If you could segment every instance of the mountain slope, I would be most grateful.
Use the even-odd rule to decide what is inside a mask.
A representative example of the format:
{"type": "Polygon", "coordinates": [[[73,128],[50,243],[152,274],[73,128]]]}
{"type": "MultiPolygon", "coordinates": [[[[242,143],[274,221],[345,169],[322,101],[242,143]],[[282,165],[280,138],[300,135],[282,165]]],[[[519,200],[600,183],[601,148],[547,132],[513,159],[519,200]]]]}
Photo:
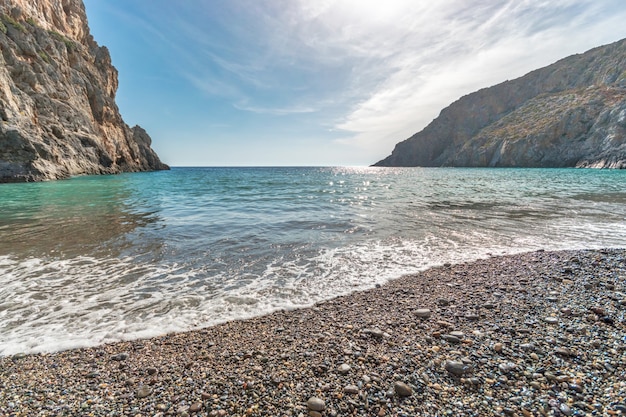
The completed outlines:
{"type": "Polygon", "coordinates": [[[90,35],[83,0],[0,0],[0,182],[36,181],[62,178],[82,174],[98,174],[167,169],[151,148],[151,140],[147,133],[138,126],[131,128],[123,121],[114,99],[118,85],[117,70],[112,66],[108,48],[99,46],[90,35]]]}
{"type": "Polygon", "coordinates": [[[615,43],[593,49],[583,54],[571,56],[519,78],[477,91],[461,98],[443,110],[426,128],[404,141],[397,144],[391,155],[375,164],[375,166],[425,166],[492,167],[577,167],[626,168],[626,39],[615,43]]]}

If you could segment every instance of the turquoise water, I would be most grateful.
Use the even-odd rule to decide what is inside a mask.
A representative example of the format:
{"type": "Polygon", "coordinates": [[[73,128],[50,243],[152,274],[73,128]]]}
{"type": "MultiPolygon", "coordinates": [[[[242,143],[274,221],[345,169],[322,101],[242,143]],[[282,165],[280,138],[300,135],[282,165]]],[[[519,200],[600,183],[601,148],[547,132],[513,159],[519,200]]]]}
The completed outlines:
{"type": "Polygon", "coordinates": [[[47,351],[157,335],[164,332],[191,329],[286,308],[296,308],[374,285],[442,263],[468,261],[492,255],[543,249],[625,247],[626,237],[626,171],[578,170],[367,168],[176,168],[170,171],[104,176],[87,176],[52,183],[0,184],[0,354],[47,351]]]}

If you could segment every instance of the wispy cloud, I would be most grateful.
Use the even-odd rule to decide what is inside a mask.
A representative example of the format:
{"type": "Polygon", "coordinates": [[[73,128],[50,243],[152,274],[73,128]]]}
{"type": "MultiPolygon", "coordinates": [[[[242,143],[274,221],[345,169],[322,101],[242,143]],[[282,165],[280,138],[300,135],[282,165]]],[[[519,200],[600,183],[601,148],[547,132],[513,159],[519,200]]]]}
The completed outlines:
{"type": "Polygon", "coordinates": [[[484,87],[518,76],[570,54],[582,51],[605,42],[616,40],[626,35],[621,23],[626,16],[626,9],[617,2],[598,3],[589,1],[512,1],[504,2],[482,1],[468,3],[464,1],[450,0],[431,3],[426,9],[407,5],[402,9],[403,17],[400,22],[368,22],[376,30],[374,36],[362,27],[334,40],[336,48],[346,50],[346,55],[356,57],[354,72],[360,75],[357,85],[350,87],[357,91],[367,92],[364,98],[355,102],[334,127],[348,134],[340,142],[370,149],[375,152],[390,151],[392,145],[418,131],[434,118],[441,109],[463,95],[484,87]],[[609,12],[614,15],[607,19],[609,12]]]}
{"type": "Polygon", "coordinates": [[[312,113],[318,111],[314,108],[310,107],[300,107],[280,108],[264,107],[248,106],[244,104],[233,104],[233,107],[239,110],[261,114],[264,114],[278,116],[283,116],[287,115],[296,114],[312,113]]]}
{"type": "Polygon", "coordinates": [[[214,101],[241,115],[261,114],[297,124],[304,120],[319,126],[319,132],[331,131],[339,152],[361,154],[365,163],[384,157],[396,143],[423,128],[446,106],[464,94],[519,76],[565,56],[626,37],[626,9],[622,0],[475,0],[471,2],[464,0],[217,0],[210,2],[177,2],[155,0],[135,3],[141,10],[128,16],[129,24],[141,25],[146,40],[175,74],[214,101]]]}

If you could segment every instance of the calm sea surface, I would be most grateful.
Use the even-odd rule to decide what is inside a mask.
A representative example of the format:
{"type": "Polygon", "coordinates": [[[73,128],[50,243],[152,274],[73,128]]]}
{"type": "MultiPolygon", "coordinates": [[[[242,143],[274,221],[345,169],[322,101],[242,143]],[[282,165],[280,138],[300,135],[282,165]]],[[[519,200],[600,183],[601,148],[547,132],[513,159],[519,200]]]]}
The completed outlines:
{"type": "Polygon", "coordinates": [[[578,170],[367,168],[176,168],[170,171],[109,176],[89,176],[48,183],[0,184],[0,355],[57,350],[196,328],[229,320],[259,315],[276,309],[301,307],[443,263],[468,261],[486,256],[540,249],[626,247],[626,171],[578,170]]]}

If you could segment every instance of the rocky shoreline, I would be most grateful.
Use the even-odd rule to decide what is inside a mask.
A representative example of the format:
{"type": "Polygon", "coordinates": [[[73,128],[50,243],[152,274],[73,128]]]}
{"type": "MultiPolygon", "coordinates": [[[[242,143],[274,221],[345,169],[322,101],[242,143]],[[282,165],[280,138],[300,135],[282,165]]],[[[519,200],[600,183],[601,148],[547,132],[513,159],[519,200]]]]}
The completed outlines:
{"type": "Polygon", "coordinates": [[[534,252],[435,268],[413,276],[404,277],[377,288],[330,300],[305,309],[279,312],[248,320],[231,322],[195,331],[51,354],[19,355],[0,358],[0,415],[13,416],[63,415],[126,416],[440,416],[551,416],[626,415],[626,249],[590,251],[534,252]]]}

